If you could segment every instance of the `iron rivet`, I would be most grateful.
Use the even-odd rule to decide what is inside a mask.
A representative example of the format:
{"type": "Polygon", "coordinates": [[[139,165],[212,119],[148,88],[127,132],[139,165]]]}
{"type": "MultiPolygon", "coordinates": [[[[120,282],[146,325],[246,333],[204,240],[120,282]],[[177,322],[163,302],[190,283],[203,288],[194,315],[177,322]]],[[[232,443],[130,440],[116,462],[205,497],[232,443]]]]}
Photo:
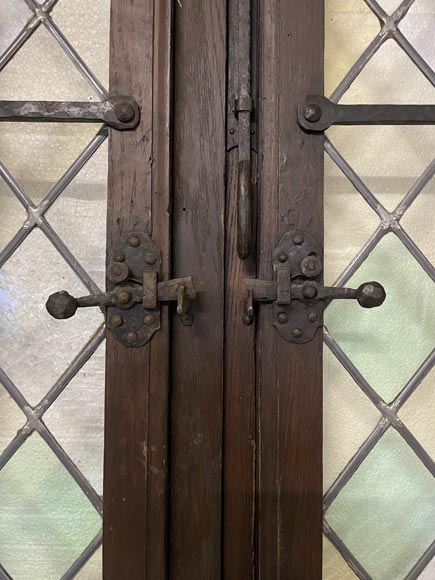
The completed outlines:
{"type": "Polygon", "coordinates": [[[242,320],[244,325],[247,326],[251,326],[253,322],[253,317],[247,314],[243,316],[242,320]]]}
{"type": "Polygon", "coordinates": [[[296,328],[292,330],[292,336],[295,338],[301,338],[303,333],[301,329],[297,328],[296,328]]]}
{"type": "Polygon", "coordinates": [[[304,109],[304,116],[306,120],[312,123],[318,122],[321,118],[322,114],[322,110],[320,106],[316,104],[308,104],[304,109]]]}
{"type": "Polygon", "coordinates": [[[318,321],[318,314],[315,312],[309,312],[308,317],[309,322],[311,322],[313,323],[318,321]]]}
{"type": "Polygon", "coordinates": [[[193,325],[194,319],[193,315],[189,314],[188,314],[181,318],[181,320],[183,325],[186,326],[191,326],[193,325]]]}
{"type": "Polygon", "coordinates": [[[304,242],[304,238],[302,234],[303,233],[297,233],[293,236],[292,240],[295,245],[302,245],[304,242]]]}
{"type": "Polygon", "coordinates": [[[303,285],[302,291],[303,297],[309,299],[314,298],[317,294],[317,288],[309,283],[303,285]]]}
{"type": "Polygon", "coordinates": [[[286,262],[288,258],[288,256],[286,252],[283,251],[278,254],[278,260],[283,263],[284,262],[286,262]]]}
{"type": "Polygon", "coordinates": [[[118,252],[114,254],[113,259],[116,262],[124,262],[125,258],[125,256],[122,252],[118,252]]]}
{"type": "Polygon", "coordinates": [[[307,265],[307,269],[310,271],[315,271],[317,266],[316,262],[312,259],[308,259],[306,263],[307,265]]]}
{"type": "Polygon", "coordinates": [[[145,262],[150,265],[152,265],[156,263],[156,258],[153,254],[149,253],[148,252],[145,256],[145,262]]]}
{"type": "Polygon", "coordinates": [[[130,246],[134,247],[138,247],[140,244],[140,240],[138,236],[137,236],[134,235],[129,238],[129,242],[130,246]]]}
{"type": "Polygon", "coordinates": [[[125,123],[132,121],[135,115],[135,109],[131,103],[119,103],[115,105],[114,111],[117,118],[120,122],[125,123]]]}
{"type": "Polygon", "coordinates": [[[119,304],[125,305],[129,303],[131,299],[131,292],[127,290],[122,290],[118,292],[116,297],[119,304]]]}
{"type": "Polygon", "coordinates": [[[152,326],[155,322],[155,316],[151,314],[147,314],[144,319],[144,324],[147,326],[152,326]]]}
{"type": "Polygon", "coordinates": [[[232,136],[235,132],[234,128],[231,128],[229,131],[229,132],[232,136]]]}
{"type": "Polygon", "coordinates": [[[138,341],[138,336],[137,332],[133,331],[132,331],[127,334],[127,341],[129,344],[133,344],[138,341]]]}
{"type": "Polygon", "coordinates": [[[279,312],[277,318],[279,323],[281,324],[285,324],[287,323],[289,319],[287,313],[282,311],[283,312],[279,312]]]}
{"type": "Polygon", "coordinates": [[[120,315],[116,314],[111,317],[110,322],[113,327],[118,327],[122,325],[123,323],[123,319],[120,315]]]}

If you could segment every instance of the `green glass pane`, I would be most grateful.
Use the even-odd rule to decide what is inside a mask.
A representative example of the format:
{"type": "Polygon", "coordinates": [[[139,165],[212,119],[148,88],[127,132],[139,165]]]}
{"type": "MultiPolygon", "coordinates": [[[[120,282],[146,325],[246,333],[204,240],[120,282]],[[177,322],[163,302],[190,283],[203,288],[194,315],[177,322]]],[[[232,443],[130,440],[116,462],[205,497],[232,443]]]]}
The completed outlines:
{"type": "Polygon", "coordinates": [[[433,306],[435,298],[435,286],[432,281],[396,236],[390,233],[378,245],[352,278],[346,285],[350,287],[357,287],[365,281],[377,280],[384,285],[388,297],[381,307],[367,310],[360,307],[356,301],[334,301],[326,311],[325,323],[331,333],[367,380],[388,403],[404,386],[434,347],[435,343],[435,310],[433,306]]]}
{"type": "Polygon", "coordinates": [[[0,561],[14,580],[59,580],[70,566],[96,535],[101,527],[101,519],[86,497],[39,435],[34,433],[0,472],[0,561]]]}
{"type": "Polygon", "coordinates": [[[414,564],[435,538],[435,482],[432,476],[396,431],[390,428],[332,504],[326,514],[327,521],[372,577],[377,580],[398,580],[404,578],[414,564]]]}

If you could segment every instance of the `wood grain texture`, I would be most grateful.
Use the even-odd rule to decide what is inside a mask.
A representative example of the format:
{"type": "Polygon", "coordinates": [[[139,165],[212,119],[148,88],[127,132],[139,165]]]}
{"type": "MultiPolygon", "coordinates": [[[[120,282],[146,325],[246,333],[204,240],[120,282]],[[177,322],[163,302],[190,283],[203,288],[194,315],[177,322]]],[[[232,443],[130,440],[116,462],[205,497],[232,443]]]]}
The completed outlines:
{"type": "Polygon", "coordinates": [[[221,580],[222,438],[224,307],[224,218],[225,196],[225,96],[226,32],[226,0],[215,0],[211,2],[183,2],[175,9],[174,86],[174,277],[192,275],[198,297],[192,305],[195,321],[193,326],[185,327],[178,320],[174,320],[173,335],[171,422],[171,513],[170,580],[221,580]]]}
{"type": "MultiPolygon", "coordinates": [[[[135,349],[123,347],[109,332],[107,340],[106,377],[104,515],[104,535],[103,564],[105,580],[125,578],[132,580],[165,579],[167,572],[167,463],[169,342],[168,337],[168,312],[163,307],[161,329],[146,347],[135,349]]],[[[134,96],[141,108],[141,123],[134,132],[110,132],[108,196],[108,250],[116,242],[122,232],[137,230],[149,233],[162,252],[162,278],[166,280],[169,272],[169,178],[170,60],[171,1],[163,0],[112,0],[110,89],[113,94],[134,96]]]]}
{"type": "MultiPolygon", "coordinates": [[[[252,580],[254,576],[255,478],[256,438],[255,393],[255,324],[247,327],[242,323],[244,303],[244,279],[256,277],[255,250],[249,259],[241,261],[237,254],[237,197],[238,157],[237,150],[232,150],[228,157],[228,179],[226,223],[226,287],[225,294],[226,304],[225,327],[224,465],[223,556],[223,579],[228,580],[252,580]]],[[[253,166],[252,192],[254,201],[256,198],[256,162],[253,166]]]]}
{"type": "MultiPolygon", "coordinates": [[[[272,307],[264,305],[260,309],[260,317],[257,347],[258,369],[257,406],[258,410],[257,577],[261,580],[321,580],[322,467],[322,340],[320,331],[313,342],[305,345],[289,344],[279,337],[272,324],[272,307]]],[[[271,262],[272,251],[282,234],[293,224],[312,233],[320,242],[323,238],[323,137],[304,134],[297,125],[296,104],[308,94],[323,94],[323,3],[318,0],[272,0],[261,7],[261,29],[260,120],[261,126],[259,236],[259,278],[272,279],[271,262]]]]}

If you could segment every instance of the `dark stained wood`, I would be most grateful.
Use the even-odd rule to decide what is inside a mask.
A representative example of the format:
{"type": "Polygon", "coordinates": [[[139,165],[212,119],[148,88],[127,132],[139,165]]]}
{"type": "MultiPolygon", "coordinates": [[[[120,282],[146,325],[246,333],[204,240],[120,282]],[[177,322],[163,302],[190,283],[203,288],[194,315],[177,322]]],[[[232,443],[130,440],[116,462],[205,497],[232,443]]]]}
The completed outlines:
{"type": "Polygon", "coordinates": [[[171,509],[170,580],[221,580],[222,435],[223,381],[224,291],[225,122],[226,6],[226,0],[215,0],[211,2],[183,2],[175,7],[174,86],[174,277],[193,275],[198,297],[191,307],[195,317],[194,326],[184,327],[176,318],[173,323],[171,450],[171,509]]]}
{"type": "MultiPolygon", "coordinates": [[[[257,350],[258,358],[258,378],[257,401],[258,410],[257,569],[259,578],[270,580],[321,580],[322,466],[322,341],[320,331],[313,342],[301,346],[288,343],[279,337],[272,324],[272,306],[261,305],[257,350]]],[[[261,123],[259,237],[259,278],[272,279],[271,256],[273,248],[290,224],[305,228],[321,241],[323,237],[323,137],[304,134],[297,126],[296,105],[306,94],[323,94],[323,51],[324,3],[318,0],[271,0],[262,4],[261,17],[262,51],[260,86],[260,119],[261,123]]]]}
{"type": "MultiPolygon", "coordinates": [[[[250,580],[254,578],[255,480],[256,435],[255,424],[255,324],[247,327],[242,324],[244,291],[244,279],[256,277],[255,258],[255,250],[249,259],[242,261],[237,256],[237,194],[238,160],[237,150],[231,150],[228,159],[228,176],[226,234],[226,270],[225,365],[224,454],[223,573],[224,580],[250,580]]],[[[253,176],[257,175],[254,162],[253,176]]],[[[255,182],[252,188],[255,200],[255,182]]]]}
{"type": "MultiPolygon", "coordinates": [[[[167,307],[163,307],[161,329],[147,346],[137,349],[123,347],[109,332],[107,336],[104,514],[104,580],[164,580],[167,568],[167,494],[168,370],[169,363],[167,307]]],[[[170,50],[171,0],[112,0],[111,55],[111,93],[134,96],[141,108],[141,124],[134,132],[112,132],[110,139],[108,202],[108,249],[124,231],[139,230],[148,232],[163,253],[162,278],[167,279],[169,271],[169,176],[170,50]]]]}

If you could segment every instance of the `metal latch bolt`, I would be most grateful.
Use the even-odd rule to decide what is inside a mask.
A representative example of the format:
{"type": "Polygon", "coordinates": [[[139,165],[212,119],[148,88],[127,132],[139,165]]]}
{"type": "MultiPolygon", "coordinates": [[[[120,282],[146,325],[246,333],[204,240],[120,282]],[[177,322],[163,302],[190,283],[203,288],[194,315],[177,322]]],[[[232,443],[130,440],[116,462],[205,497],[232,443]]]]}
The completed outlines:
{"type": "Polygon", "coordinates": [[[386,295],[384,288],[377,282],[364,283],[357,289],[338,287],[326,287],[321,284],[322,262],[321,248],[310,234],[293,230],[283,235],[272,256],[275,280],[246,279],[245,283],[246,295],[243,321],[245,325],[250,325],[254,319],[254,302],[269,302],[274,304],[274,325],[281,337],[290,342],[304,343],[311,341],[322,322],[323,310],[328,302],[334,299],[356,299],[363,308],[371,308],[379,306],[384,302],[386,295]]]}
{"type": "Polygon", "coordinates": [[[56,319],[66,319],[74,316],[78,308],[96,306],[107,309],[107,326],[125,346],[136,347],[145,345],[160,327],[160,303],[173,301],[177,302],[177,314],[186,326],[193,324],[193,316],[188,311],[189,301],[195,299],[196,294],[192,278],[187,277],[158,282],[158,277],[161,261],[160,251],[147,234],[140,232],[123,234],[119,243],[110,253],[107,274],[108,287],[112,286],[108,292],[76,298],[64,290],[51,295],[46,304],[47,311],[56,319]]]}

